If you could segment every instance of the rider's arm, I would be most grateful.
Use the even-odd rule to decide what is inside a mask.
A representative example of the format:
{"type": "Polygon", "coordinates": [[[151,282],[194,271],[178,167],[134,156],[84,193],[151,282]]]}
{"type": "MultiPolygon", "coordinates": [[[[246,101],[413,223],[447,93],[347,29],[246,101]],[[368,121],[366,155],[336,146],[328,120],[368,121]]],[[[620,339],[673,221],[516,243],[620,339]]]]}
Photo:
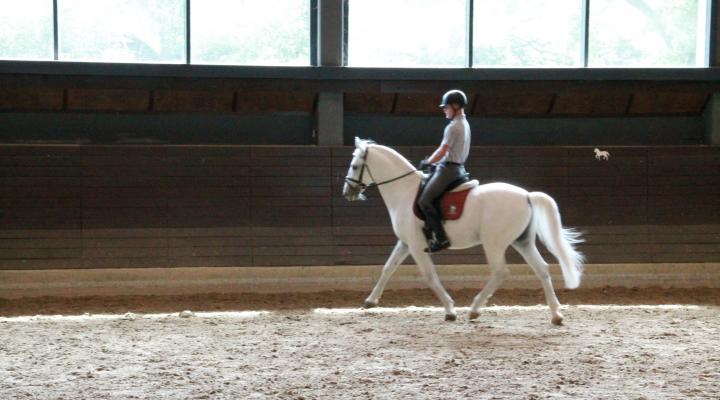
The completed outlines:
{"type": "Polygon", "coordinates": [[[435,151],[428,159],[428,163],[433,164],[439,162],[447,153],[449,148],[448,144],[441,144],[435,151]]]}

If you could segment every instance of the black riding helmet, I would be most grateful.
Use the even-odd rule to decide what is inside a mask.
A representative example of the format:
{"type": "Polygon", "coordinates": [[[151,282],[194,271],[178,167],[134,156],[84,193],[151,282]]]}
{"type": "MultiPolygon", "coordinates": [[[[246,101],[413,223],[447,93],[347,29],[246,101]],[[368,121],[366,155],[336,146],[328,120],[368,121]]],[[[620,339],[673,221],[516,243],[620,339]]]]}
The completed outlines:
{"type": "Polygon", "coordinates": [[[460,108],[464,108],[467,104],[467,97],[462,91],[458,90],[450,90],[443,95],[441,103],[438,107],[444,107],[448,105],[456,105],[460,108]]]}

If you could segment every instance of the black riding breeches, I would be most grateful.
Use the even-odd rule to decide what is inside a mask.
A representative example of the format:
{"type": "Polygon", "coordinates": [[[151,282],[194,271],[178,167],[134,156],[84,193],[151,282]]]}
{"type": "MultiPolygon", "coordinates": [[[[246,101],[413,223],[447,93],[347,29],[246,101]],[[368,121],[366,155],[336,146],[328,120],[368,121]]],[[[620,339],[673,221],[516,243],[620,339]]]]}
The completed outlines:
{"type": "Polygon", "coordinates": [[[440,210],[436,209],[434,203],[445,191],[448,186],[456,180],[466,175],[465,167],[461,164],[447,163],[442,163],[438,164],[435,172],[426,185],[418,200],[418,206],[425,216],[427,222],[430,227],[437,235],[440,234],[444,236],[444,230],[442,226],[442,217],[440,210]]]}
{"type": "Polygon", "coordinates": [[[460,164],[451,164],[441,163],[438,164],[435,172],[426,185],[418,200],[418,205],[423,211],[427,208],[433,206],[433,202],[442,195],[450,184],[460,178],[466,175],[466,172],[464,166],[460,164]]]}

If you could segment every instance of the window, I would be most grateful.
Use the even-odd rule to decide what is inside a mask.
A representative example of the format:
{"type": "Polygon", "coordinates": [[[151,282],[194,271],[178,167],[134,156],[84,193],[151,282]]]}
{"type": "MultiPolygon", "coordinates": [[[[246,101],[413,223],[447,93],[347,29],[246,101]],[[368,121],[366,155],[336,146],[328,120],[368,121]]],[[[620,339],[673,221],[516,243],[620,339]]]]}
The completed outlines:
{"type": "Polygon", "coordinates": [[[348,11],[348,66],[385,67],[461,67],[465,66],[466,30],[466,0],[349,0],[348,11]]]}
{"type": "Polygon", "coordinates": [[[53,9],[53,0],[26,0],[22,1],[0,1],[0,59],[45,60],[52,60],[54,56],[53,9]]]}
{"type": "Polygon", "coordinates": [[[541,0],[474,0],[473,47],[473,67],[579,67],[583,65],[582,54],[582,22],[583,0],[555,0],[551,1],[541,0]]]}
{"type": "Polygon", "coordinates": [[[310,65],[310,5],[308,0],[202,0],[191,2],[191,63],[210,64],[262,65],[310,65]]]}
{"type": "Polygon", "coordinates": [[[703,0],[594,0],[590,1],[589,67],[676,67],[705,66],[705,36],[707,3],[703,0]]]}
{"type": "Polygon", "coordinates": [[[185,61],[185,0],[58,0],[59,59],[66,61],[142,62],[171,63],[181,63],[185,61]]]}
{"type": "MultiPolygon", "coordinates": [[[[347,65],[353,67],[423,67],[427,68],[558,67],[707,67],[709,54],[709,15],[711,0],[342,0],[346,6],[347,65]]],[[[319,28],[313,5],[316,0],[0,0],[0,60],[44,60],[149,63],[176,63],[238,65],[310,65],[319,44],[314,44],[310,34],[319,28]]]]}

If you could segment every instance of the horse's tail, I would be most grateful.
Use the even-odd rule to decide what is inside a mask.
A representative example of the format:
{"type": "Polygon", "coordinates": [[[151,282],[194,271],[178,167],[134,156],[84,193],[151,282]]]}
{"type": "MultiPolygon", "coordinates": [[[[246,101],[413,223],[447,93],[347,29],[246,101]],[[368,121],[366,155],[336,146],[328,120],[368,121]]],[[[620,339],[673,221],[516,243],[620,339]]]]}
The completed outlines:
{"type": "Polygon", "coordinates": [[[580,283],[584,258],[583,254],[574,249],[574,244],[584,242],[580,233],[573,229],[563,229],[557,203],[547,194],[540,192],[533,192],[529,194],[529,199],[533,212],[532,222],[540,239],[548,249],[559,261],[566,287],[570,289],[577,288],[580,283]]]}

